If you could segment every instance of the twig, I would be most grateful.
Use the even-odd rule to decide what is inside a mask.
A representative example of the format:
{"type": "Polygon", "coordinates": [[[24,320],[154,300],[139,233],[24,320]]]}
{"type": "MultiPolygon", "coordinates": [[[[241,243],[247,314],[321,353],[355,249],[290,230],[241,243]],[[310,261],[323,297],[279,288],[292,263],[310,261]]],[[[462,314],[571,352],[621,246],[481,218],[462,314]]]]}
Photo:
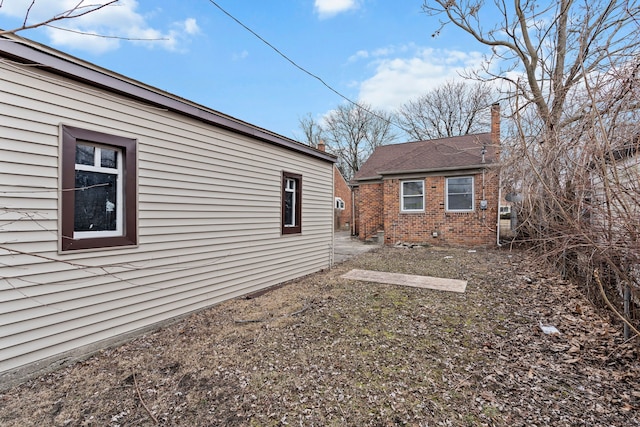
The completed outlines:
{"type": "Polygon", "coordinates": [[[301,309],[290,314],[289,313],[290,318],[291,316],[295,316],[303,313],[312,307],[308,304],[301,309]]]}
{"type": "Polygon", "coordinates": [[[234,323],[257,323],[262,322],[265,320],[263,319],[234,319],[234,323]]]}
{"type": "Polygon", "coordinates": [[[143,399],[138,385],[135,372],[134,371],[133,376],[134,384],[139,398],[141,403],[146,411],[153,421],[155,425],[158,425],[158,419],[155,417],[146,404],[143,399]]]}
{"type": "Polygon", "coordinates": [[[599,287],[600,292],[605,302],[614,313],[626,324],[635,332],[636,336],[640,335],[640,331],[633,326],[626,318],[626,317],[619,313],[617,310],[609,300],[606,295],[601,281],[599,277],[598,269],[594,269],[594,276],[599,287]]]}

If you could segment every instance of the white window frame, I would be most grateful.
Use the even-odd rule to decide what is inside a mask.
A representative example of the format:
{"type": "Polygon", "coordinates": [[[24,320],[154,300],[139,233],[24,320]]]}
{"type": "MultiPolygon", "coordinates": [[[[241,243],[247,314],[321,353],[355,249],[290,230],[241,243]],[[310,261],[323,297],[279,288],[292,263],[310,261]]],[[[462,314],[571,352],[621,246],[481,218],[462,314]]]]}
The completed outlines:
{"type": "Polygon", "coordinates": [[[339,197],[335,197],[335,208],[339,210],[344,210],[345,208],[345,202],[339,197]]]}
{"type": "MultiPolygon", "coordinates": [[[[445,181],[445,207],[446,211],[451,212],[470,212],[474,211],[475,201],[475,181],[474,176],[466,175],[468,176],[463,176],[447,177],[445,181]],[[460,179],[463,178],[471,178],[471,207],[468,209],[449,209],[449,198],[450,197],[449,190],[449,181],[455,179],[460,179]]],[[[466,193],[458,193],[461,194],[468,194],[466,193]]]]}
{"type": "Polygon", "coordinates": [[[400,182],[400,200],[401,212],[424,212],[425,208],[425,180],[404,180],[400,182]],[[405,197],[421,197],[422,201],[422,208],[418,209],[406,209],[405,206],[404,183],[413,183],[415,182],[420,183],[422,187],[422,193],[420,196],[414,195],[408,195],[405,197]]]}
{"type": "MultiPolygon", "coordinates": [[[[75,163],[75,170],[87,171],[112,175],[116,175],[116,230],[87,231],[73,231],[73,238],[76,239],[123,236],[124,203],[123,178],[123,162],[122,149],[118,147],[105,146],[89,143],[83,141],[76,144],[81,145],[94,147],[94,165],[87,165],[75,163]],[[102,149],[115,151],[117,156],[116,161],[116,168],[101,167],[101,157],[102,149]]],[[[77,189],[75,191],[82,191],[77,189]]]]}
{"type": "Polygon", "coordinates": [[[292,178],[286,178],[285,181],[285,190],[284,188],[285,193],[291,193],[292,200],[291,207],[291,222],[287,223],[287,222],[284,223],[284,227],[296,227],[296,208],[297,204],[296,195],[296,180],[292,178]]]}

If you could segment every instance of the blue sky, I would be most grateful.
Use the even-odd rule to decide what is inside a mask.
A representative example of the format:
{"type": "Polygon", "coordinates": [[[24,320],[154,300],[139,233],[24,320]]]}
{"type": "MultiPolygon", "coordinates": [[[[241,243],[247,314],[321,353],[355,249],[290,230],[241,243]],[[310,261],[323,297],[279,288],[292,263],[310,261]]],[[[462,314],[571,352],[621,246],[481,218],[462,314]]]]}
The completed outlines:
{"type": "MultiPolygon", "coordinates": [[[[84,17],[53,24],[75,30],[140,40],[123,40],[95,37],[47,28],[23,31],[19,34],[101,66],[288,137],[300,139],[299,119],[309,114],[318,119],[345,101],[315,78],[300,70],[224,13],[211,0],[120,0],[117,6],[110,6],[84,17]]],[[[421,12],[422,0],[214,0],[217,4],[299,65],[351,100],[365,102],[376,108],[391,110],[445,81],[458,78],[460,70],[478,68],[486,49],[450,25],[436,39],[430,36],[439,27],[438,20],[421,12]]],[[[0,8],[0,29],[11,29],[20,25],[32,0],[5,0],[0,8]]],[[[80,0],[37,0],[28,17],[31,23],[48,18],[76,5],[80,0]]],[[[104,0],[87,0],[86,4],[104,3],[104,0]]]]}

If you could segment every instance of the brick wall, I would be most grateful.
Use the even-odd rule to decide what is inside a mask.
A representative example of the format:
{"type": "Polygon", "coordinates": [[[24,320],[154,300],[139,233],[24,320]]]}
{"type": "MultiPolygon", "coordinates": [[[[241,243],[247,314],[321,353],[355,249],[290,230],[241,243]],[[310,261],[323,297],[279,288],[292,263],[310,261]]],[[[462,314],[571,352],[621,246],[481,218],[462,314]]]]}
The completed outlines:
{"type": "Polygon", "coordinates": [[[352,200],[351,189],[337,167],[334,164],[334,196],[339,197],[345,202],[345,209],[343,210],[334,209],[335,215],[335,230],[349,230],[352,219],[352,200]]]}
{"type": "Polygon", "coordinates": [[[400,179],[394,179],[384,180],[384,204],[386,208],[384,215],[385,245],[393,245],[399,242],[439,245],[466,246],[470,247],[495,245],[496,239],[496,227],[498,206],[498,177],[496,171],[486,171],[484,178],[484,198],[487,202],[487,210],[480,210],[480,202],[483,198],[483,180],[482,173],[474,175],[475,206],[473,212],[446,212],[445,207],[445,176],[429,176],[425,178],[425,212],[409,213],[400,212],[400,179]]]}
{"type": "Polygon", "coordinates": [[[487,210],[480,210],[480,202],[483,198],[483,173],[474,174],[475,207],[473,212],[446,212],[445,207],[445,176],[429,176],[425,178],[425,212],[407,213],[400,212],[400,179],[388,179],[379,184],[366,184],[359,187],[357,203],[360,226],[359,235],[361,239],[367,239],[373,236],[380,228],[385,230],[385,244],[393,245],[399,242],[422,244],[475,247],[480,246],[491,246],[496,244],[496,226],[498,210],[498,176],[496,170],[487,170],[484,177],[484,198],[487,202],[487,210]]]}
{"type": "Polygon", "coordinates": [[[378,231],[384,229],[383,194],[383,183],[376,183],[374,184],[360,184],[355,194],[356,198],[357,216],[356,233],[361,240],[366,240],[376,235],[378,231]]]}

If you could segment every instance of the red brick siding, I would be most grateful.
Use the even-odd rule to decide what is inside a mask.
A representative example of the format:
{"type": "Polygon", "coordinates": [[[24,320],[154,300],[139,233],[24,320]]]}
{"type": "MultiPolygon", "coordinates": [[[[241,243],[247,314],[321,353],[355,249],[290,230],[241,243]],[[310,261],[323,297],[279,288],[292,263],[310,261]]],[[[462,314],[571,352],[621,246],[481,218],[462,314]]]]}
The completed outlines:
{"type": "Polygon", "coordinates": [[[345,210],[337,210],[334,205],[335,217],[335,230],[349,230],[352,219],[352,200],[351,189],[336,166],[334,166],[334,196],[339,197],[345,202],[345,210]]]}
{"type": "Polygon", "coordinates": [[[486,171],[484,178],[484,198],[487,202],[487,210],[480,210],[483,190],[483,173],[474,174],[475,207],[473,212],[445,212],[445,176],[429,176],[425,178],[425,212],[407,213],[400,212],[400,179],[390,179],[378,184],[365,184],[360,186],[356,201],[360,227],[359,234],[361,239],[371,238],[380,228],[385,230],[385,244],[390,245],[400,242],[423,244],[461,246],[473,247],[480,246],[490,246],[496,244],[496,231],[498,196],[498,177],[496,171],[486,171]],[[432,236],[435,231],[438,237],[432,236]]]}
{"type": "Polygon", "coordinates": [[[357,226],[356,231],[360,239],[365,240],[375,236],[378,231],[383,229],[384,225],[383,198],[383,183],[377,183],[375,184],[361,184],[356,193],[357,219],[357,226]]]}
{"type": "Polygon", "coordinates": [[[496,241],[496,232],[498,193],[498,181],[496,172],[488,171],[484,178],[484,200],[487,200],[488,206],[486,210],[480,210],[480,200],[482,200],[483,178],[481,173],[474,175],[475,206],[473,212],[445,212],[445,176],[430,176],[425,178],[425,211],[417,213],[404,213],[400,211],[400,179],[392,179],[384,181],[384,203],[385,207],[384,218],[385,244],[392,245],[398,242],[441,245],[466,246],[471,247],[493,245],[496,241]],[[432,236],[435,231],[437,237],[432,236]]]}

